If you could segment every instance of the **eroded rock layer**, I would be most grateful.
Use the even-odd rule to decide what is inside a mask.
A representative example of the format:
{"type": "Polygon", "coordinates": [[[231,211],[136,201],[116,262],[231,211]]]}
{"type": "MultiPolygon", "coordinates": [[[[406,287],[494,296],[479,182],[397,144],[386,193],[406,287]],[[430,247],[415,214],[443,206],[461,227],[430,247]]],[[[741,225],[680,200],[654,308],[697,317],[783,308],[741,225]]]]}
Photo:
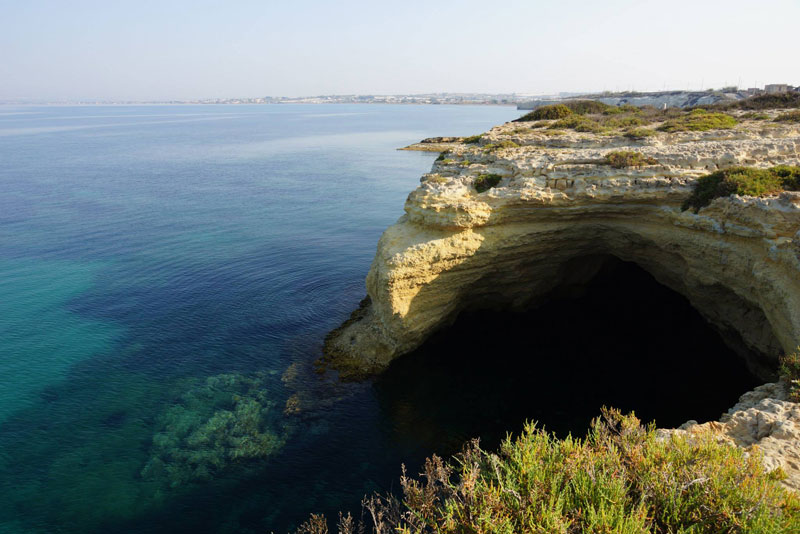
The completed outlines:
{"type": "Polygon", "coordinates": [[[779,355],[800,345],[800,193],[788,192],[768,198],[738,197],[718,198],[697,213],[681,209],[699,177],[721,168],[739,165],[758,167],[800,163],[800,133],[797,126],[743,120],[734,130],[658,135],[638,141],[612,136],[561,132],[557,137],[544,130],[520,128],[518,122],[502,125],[483,135],[478,144],[445,143],[447,150],[406,200],[405,213],[381,238],[366,283],[369,297],[351,319],[326,339],[326,354],[333,365],[345,374],[379,373],[394,358],[419,346],[434,331],[454,320],[461,310],[479,308],[526,308],[557,287],[589,280],[600,266],[593,258],[609,254],[639,264],[661,283],[685,296],[747,361],[752,371],[765,378],[774,376],[779,355]],[[606,155],[622,148],[639,152],[658,163],[618,169],[606,164],[606,155]],[[485,192],[477,192],[486,176],[500,182],[485,192]]]}

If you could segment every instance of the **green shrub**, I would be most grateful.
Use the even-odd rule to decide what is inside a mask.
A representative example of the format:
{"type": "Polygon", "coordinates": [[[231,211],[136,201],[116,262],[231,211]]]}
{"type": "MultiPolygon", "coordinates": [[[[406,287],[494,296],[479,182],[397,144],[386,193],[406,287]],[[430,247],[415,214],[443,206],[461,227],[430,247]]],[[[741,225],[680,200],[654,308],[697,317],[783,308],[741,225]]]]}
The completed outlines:
{"type": "Polygon", "coordinates": [[[656,135],[656,132],[654,130],[647,128],[634,128],[627,130],[624,134],[624,136],[631,139],[641,139],[649,137],[656,135]]]}
{"type": "Polygon", "coordinates": [[[502,178],[500,175],[492,173],[488,174],[482,174],[477,177],[474,182],[474,186],[476,190],[480,193],[484,192],[498,185],[502,178]]]}
{"type": "Polygon", "coordinates": [[[600,122],[601,125],[607,128],[616,129],[621,128],[642,126],[648,123],[644,119],[636,115],[631,115],[625,114],[622,115],[603,117],[600,122]]]}
{"type": "Polygon", "coordinates": [[[700,131],[705,131],[717,129],[731,129],[739,122],[733,117],[724,113],[717,113],[709,112],[703,109],[695,109],[689,113],[673,119],[668,120],[657,129],[667,132],[700,131]]]}
{"type": "Polygon", "coordinates": [[[553,120],[566,117],[572,114],[572,110],[566,106],[561,104],[557,104],[555,105],[549,105],[540,107],[517,119],[515,121],[522,122],[544,120],[553,120]]]}
{"type": "Polygon", "coordinates": [[[780,115],[773,120],[776,122],[791,122],[800,123],[800,111],[794,111],[792,112],[784,113],[780,115]]]}
{"type": "Polygon", "coordinates": [[[635,167],[659,164],[656,159],[634,151],[615,151],[606,154],[605,159],[609,166],[619,169],[629,167],[635,167]]]}
{"type": "Polygon", "coordinates": [[[441,160],[441,163],[445,165],[448,165],[456,163],[456,162],[454,159],[449,158],[441,160]]]}
{"type": "Polygon", "coordinates": [[[636,106],[625,104],[620,106],[610,106],[602,112],[605,115],[612,115],[626,113],[630,113],[637,114],[642,113],[642,109],[636,106]]]}
{"type": "Polygon", "coordinates": [[[786,166],[778,166],[768,169],[762,169],[742,167],[734,167],[712,173],[699,179],[692,194],[683,205],[684,210],[692,208],[696,211],[710,204],[715,198],[726,197],[734,194],[746,196],[764,196],[776,194],[786,190],[800,190],[800,167],[786,166]]]}
{"type": "Polygon", "coordinates": [[[593,100],[568,100],[563,102],[564,105],[574,113],[580,115],[605,113],[606,111],[616,109],[616,106],[611,106],[601,102],[593,100]]]}
{"type": "Polygon", "coordinates": [[[800,167],[785,165],[781,165],[770,168],[781,180],[784,190],[795,191],[800,190],[800,167]]]}
{"type": "Polygon", "coordinates": [[[794,402],[800,402],[800,347],[793,353],[788,354],[781,359],[780,370],[781,376],[789,382],[790,392],[790,399],[794,402]]]}
{"type": "Polygon", "coordinates": [[[739,116],[743,119],[754,120],[769,120],[770,116],[764,113],[752,112],[748,112],[739,116]]]}
{"type": "Polygon", "coordinates": [[[445,159],[445,157],[446,153],[442,152],[444,153],[440,153],[438,157],[437,157],[435,161],[439,162],[445,159]]]}
{"type": "Polygon", "coordinates": [[[461,142],[465,144],[477,144],[481,141],[482,137],[482,134],[477,134],[479,135],[475,135],[468,137],[463,138],[461,142]]]}
{"type": "MultiPolygon", "coordinates": [[[[571,533],[612,534],[651,534],[790,533],[800,531],[800,499],[778,483],[781,472],[766,473],[758,454],[748,454],[732,445],[717,442],[711,433],[660,438],[653,427],[645,428],[633,415],[623,416],[618,411],[604,410],[603,417],[595,420],[586,439],[567,438],[560,440],[529,423],[518,438],[504,441],[498,453],[485,452],[473,441],[450,464],[435,456],[428,459],[418,480],[406,475],[404,468],[401,479],[402,498],[375,495],[364,500],[362,517],[369,517],[371,532],[407,534],[571,533]]],[[[322,516],[313,516],[298,532],[317,534],[328,533],[322,516]]],[[[340,516],[340,533],[366,532],[367,524],[354,525],[351,516],[340,516]]]]}
{"type": "Polygon", "coordinates": [[[573,115],[559,120],[549,126],[550,129],[571,129],[579,132],[600,133],[607,130],[598,122],[588,117],[577,115],[573,115]]]}
{"type": "Polygon", "coordinates": [[[754,110],[779,109],[785,109],[800,108],[800,93],[796,92],[773,94],[766,94],[757,96],[742,100],[731,102],[723,102],[709,106],[709,108],[727,110],[731,109],[754,110]]]}

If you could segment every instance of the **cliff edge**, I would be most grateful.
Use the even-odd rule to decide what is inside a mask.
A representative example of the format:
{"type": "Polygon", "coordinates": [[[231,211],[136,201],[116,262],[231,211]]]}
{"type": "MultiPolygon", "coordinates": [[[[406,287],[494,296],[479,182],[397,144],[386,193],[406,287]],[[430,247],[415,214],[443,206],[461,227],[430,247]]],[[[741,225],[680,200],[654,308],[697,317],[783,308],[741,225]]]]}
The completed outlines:
{"type": "MultiPolygon", "coordinates": [[[[800,164],[800,123],[776,121],[782,110],[759,114],[731,112],[732,121],[721,128],[677,131],[657,122],[646,132],[628,129],[584,131],[563,121],[513,122],[498,126],[483,135],[465,139],[439,138],[408,148],[444,151],[405,202],[405,214],[381,236],[366,282],[368,296],[350,319],[326,338],[325,360],[347,378],[380,372],[395,358],[416,348],[436,331],[454,320],[460,311],[471,309],[525,309],[559,286],[589,281],[608,255],[638,264],[664,285],[685,296],[746,361],[752,372],[766,380],[775,379],[779,356],[800,346],[800,191],[783,191],[761,196],[722,195],[697,209],[686,209],[699,181],[714,172],[739,166],[756,169],[800,164]]],[[[800,411],[783,397],[773,399],[759,390],[757,402],[734,408],[719,425],[720,434],[743,446],[752,446],[768,436],[777,441],[770,465],[783,467],[789,475],[788,486],[800,489],[800,411]],[[770,433],[748,427],[769,420],[770,433]]]]}

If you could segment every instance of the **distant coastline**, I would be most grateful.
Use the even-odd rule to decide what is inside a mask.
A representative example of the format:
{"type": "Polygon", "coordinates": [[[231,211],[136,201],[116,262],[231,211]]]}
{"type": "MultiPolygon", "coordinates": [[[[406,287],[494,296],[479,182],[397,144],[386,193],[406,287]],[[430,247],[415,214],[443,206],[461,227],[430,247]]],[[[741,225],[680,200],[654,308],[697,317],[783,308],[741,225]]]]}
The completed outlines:
{"type": "Polygon", "coordinates": [[[539,95],[518,93],[502,94],[476,93],[426,93],[422,94],[374,95],[327,95],[296,97],[273,97],[269,96],[249,98],[215,98],[188,100],[153,100],[149,101],[137,100],[46,100],[0,100],[0,105],[123,105],[215,105],[224,104],[235,105],[274,104],[373,104],[480,105],[514,106],[539,98],[565,98],[579,93],[561,93],[557,95],[539,95]]]}

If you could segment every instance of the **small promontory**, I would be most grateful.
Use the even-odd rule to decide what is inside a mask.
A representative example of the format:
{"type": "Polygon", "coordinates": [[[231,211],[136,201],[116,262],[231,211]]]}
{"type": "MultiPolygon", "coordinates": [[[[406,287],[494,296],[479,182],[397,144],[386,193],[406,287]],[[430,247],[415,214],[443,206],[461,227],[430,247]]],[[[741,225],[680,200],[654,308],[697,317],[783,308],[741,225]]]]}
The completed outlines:
{"type": "MultiPolygon", "coordinates": [[[[779,358],[800,346],[800,168],[800,120],[798,112],[784,109],[750,110],[662,110],[604,106],[595,102],[582,107],[550,106],[471,138],[436,138],[409,148],[443,151],[405,203],[405,214],[383,233],[366,280],[368,297],[347,322],[326,338],[326,361],[345,376],[361,376],[381,372],[394,359],[418,347],[434,332],[454,321],[460,311],[478,309],[524,309],[534,305],[556,287],[590,281],[608,255],[640,265],[662,284],[685,296],[765,382],[776,378],[779,358]]],[[[797,447],[778,462],[790,474],[791,486],[800,488],[800,458],[797,447]]],[[[792,415],[782,429],[795,443],[799,435],[798,409],[780,409],[792,415]]]]}

